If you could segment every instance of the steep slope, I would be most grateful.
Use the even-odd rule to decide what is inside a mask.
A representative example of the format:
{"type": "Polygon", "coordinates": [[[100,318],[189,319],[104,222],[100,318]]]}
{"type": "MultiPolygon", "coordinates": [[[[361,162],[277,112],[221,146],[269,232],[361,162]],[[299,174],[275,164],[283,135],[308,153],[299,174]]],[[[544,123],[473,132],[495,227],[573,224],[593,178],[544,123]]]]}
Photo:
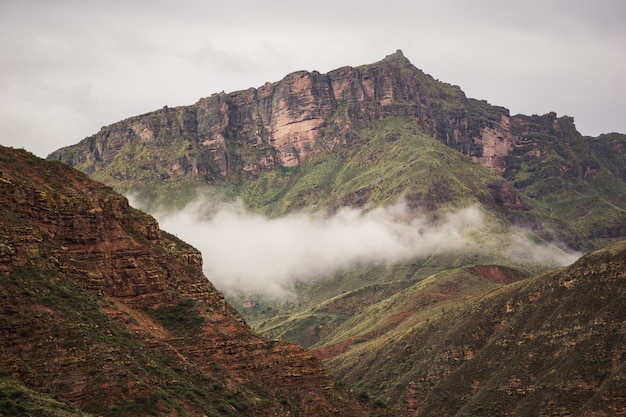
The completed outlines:
{"type": "Polygon", "coordinates": [[[41,393],[28,388],[24,384],[14,380],[8,374],[0,376],[0,415],[5,416],[38,416],[61,417],[91,417],[96,415],[86,413],[79,410],[66,402],[54,397],[50,394],[41,393]]]}
{"type": "MultiPolygon", "coordinates": [[[[518,230],[512,230],[508,218],[514,216],[521,222],[531,219],[550,219],[550,225],[564,235],[567,228],[547,210],[533,200],[523,197],[506,183],[499,174],[449,150],[444,144],[424,134],[403,118],[389,117],[383,120],[364,123],[360,131],[361,146],[335,151],[332,156],[314,155],[299,168],[298,175],[283,187],[279,187],[288,176],[278,173],[270,181],[245,183],[238,187],[238,195],[253,195],[264,207],[280,203],[300,207],[304,210],[372,205],[390,207],[401,195],[409,208],[408,217],[417,212],[426,212],[433,217],[444,217],[449,210],[471,206],[480,207],[486,225],[473,233],[471,247],[454,251],[447,248],[452,242],[446,239],[432,239],[420,254],[383,266],[362,266],[317,278],[311,282],[299,282],[295,290],[298,295],[296,302],[269,302],[256,294],[227,292],[231,302],[240,309],[252,327],[266,335],[296,342],[305,347],[320,347],[336,338],[333,329],[352,317],[356,311],[324,308],[338,297],[355,299],[354,303],[362,306],[409,287],[443,270],[493,264],[522,270],[527,274],[534,274],[555,266],[532,258],[530,254],[517,258],[511,254],[517,242],[518,230]],[[255,306],[244,309],[243,304],[255,306]]],[[[552,239],[554,229],[529,221],[535,234],[552,239]]],[[[430,229],[428,224],[421,224],[422,234],[430,229]]],[[[557,253],[559,249],[545,247],[557,253]]],[[[546,244],[537,238],[537,244],[546,244]]],[[[373,327],[369,332],[378,332],[373,327]]]]}
{"type": "Polygon", "coordinates": [[[109,188],[60,163],[43,161],[26,152],[2,147],[0,153],[0,370],[33,390],[63,398],[82,410],[102,415],[365,415],[368,409],[338,388],[320,362],[308,352],[292,344],[264,339],[255,335],[202,274],[200,254],[196,249],[161,230],[151,216],[130,207],[126,199],[109,188]]]}
{"type": "Polygon", "coordinates": [[[507,167],[503,175],[513,186],[526,196],[534,199],[565,221],[572,230],[585,237],[573,245],[582,248],[589,248],[583,241],[593,241],[600,246],[624,237],[624,198],[626,190],[623,164],[616,162],[625,157],[626,135],[602,135],[597,138],[586,138],[576,131],[572,118],[566,117],[557,118],[554,112],[543,116],[515,116],[510,128],[516,139],[516,148],[506,157],[507,167]]]}
{"type": "Polygon", "coordinates": [[[588,255],[566,268],[512,284],[434,314],[422,315],[418,321],[387,338],[370,342],[363,340],[328,361],[334,370],[348,382],[354,384],[387,402],[403,404],[404,416],[487,416],[496,415],[537,416],[577,415],[594,416],[626,415],[626,328],[626,240],[588,255]]]}
{"type": "MultiPolygon", "coordinates": [[[[413,213],[424,212],[434,219],[457,207],[480,206],[494,232],[504,234],[513,224],[530,232],[532,243],[554,242],[583,252],[602,247],[626,237],[626,177],[623,163],[626,147],[626,135],[611,134],[593,138],[583,137],[576,129],[572,118],[551,113],[543,115],[510,115],[507,109],[467,97],[459,87],[440,82],[416,68],[399,51],[378,62],[357,67],[345,67],[326,73],[298,71],[279,81],[243,91],[215,94],[189,106],[163,109],[118,122],[70,147],[59,150],[49,156],[74,166],[122,192],[137,194],[151,211],[160,205],[178,209],[196,196],[197,189],[207,189],[226,198],[242,198],[247,208],[275,217],[295,212],[335,212],[346,206],[368,209],[389,205],[403,198],[413,213]]],[[[360,349],[376,351],[425,319],[433,321],[443,312],[504,286],[504,282],[492,282],[478,271],[511,269],[528,276],[547,269],[545,263],[514,259],[496,244],[478,240],[475,246],[494,250],[449,253],[435,246],[431,257],[404,259],[391,265],[361,266],[296,285],[297,299],[293,302],[268,303],[249,294],[231,298],[251,324],[271,337],[279,337],[310,346],[334,368],[341,369],[344,356],[360,349]]],[[[392,395],[374,373],[363,372],[346,380],[392,403],[403,400],[400,394],[392,395]]],[[[400,364],[403,356],[390,356],[400,364]]]]}
{"type": "MultiPolygon", "coordinates": [[[[378,62],[357,67],[343,67],[325,74],[301,71],[290,74],[281,81],[243,91],[215,94],[189,106],[163,109],[116,123],[75,145],[54,152],[50,157],[70,164],[124,193],[137,192],[153,205],[161,204],[180,205],[192,199],[194,188],[208,184],[228,192],[243,195],[247,204],[268,213],[279,214],[303,207],[282,197],[281,192],[297,181],[305,164],[313,158],[332,161],[335,153],[361,147],[367,124],[394,117],[404,119],[417,131],[435,139],[499,174],[506,180],[490,189],[505,204],[518,202],[525,196],[535,200],[545,213],[539,217],[516,211],[506,213],[510,221],[537,226],[547,222],[553,230],[553,237],[580,249],[599,247],[623,236],[626,222],[626,202],[611,196],[626,191],[625,177],[616,171],[615,157],[601,150],[610,147],[624,151],[626,136],[619,135],[584,138],[576,130],[572,119],[551,113],[541,116],[511,116],[507,109],[466,97],[459,87],[440,82],[416,68],[399,51],[378,62]],[[267,189],[261,195],[239,191],[241,185],[267,189]],[[266,200],[269,194],[274,194],[274,200],[266,200]]],[[[365,191],[343,190],[352,196],[332,202],[337,205],[354,199],[364,204],[370,198],[365,191]]],[[[310,201],[320,190],[318,184],[309,184],[310,201]]],[[[395,133],[387,131],[387,137],[391,142],[395,133]]],[[[385,161],[369,161],[384,166],[385,161]]],[[[411,192],[409,187],[395,192],[411,192]]]]}
{"type": "MultiPolygon", "coordinates": [[[[352,346],[373,340],[387,340],[405,332],[407,328],[457,306],[471,298],[479,297],[509,282],[525,278],[528,274],[515,269],[494,265],[479,265],[469,268],[448,269],[427,277],[406,279],[406,274],[419,274],[417,265],[397,264],[391,267],[376,268],[376,272],[382,275],[393,275],[395,280],[387,282],[368,282],[357,290],[346,291],[317,303],[313,301],[291,314],[285,306],[270,320],[266,319],[255,326],[263,333],[294,341],[303,346],[311,347],[314,354],[324,360],[332,358],[347,350],[352,346]]],[[[342,276],[342,280],[350,279],[352,274],[347,273],[342,276]]],[[[334,281],[337,286],[348,286],[342,282],[334,281]]],[[[362,274],[364,269],[353,273],[362,274]]]]}

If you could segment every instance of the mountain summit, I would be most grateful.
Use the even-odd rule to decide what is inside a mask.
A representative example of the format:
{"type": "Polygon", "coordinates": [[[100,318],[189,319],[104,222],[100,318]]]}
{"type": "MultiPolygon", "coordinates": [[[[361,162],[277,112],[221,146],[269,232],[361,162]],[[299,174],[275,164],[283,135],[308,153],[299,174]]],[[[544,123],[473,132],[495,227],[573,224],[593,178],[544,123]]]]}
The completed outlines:
{"type": "MultiPolygon", "coordinates": [[[[76,144],[52,153],[48,158],[60,160],[125,193],[137,193],[152,205],[177,203],[181,206],[192,197],[194,189],[208,185],[233,190],[252,207],[280,214],[309,205],[378,204],[383,200],[371,192],[379,187],[365,181],[356,189],[346,189],[337,172],[323,179],[311,179],[311,184],[288,200],[281,198],[297,185],[303,186],[304,179],[315,164],[334,158],[343,158],[341,164],[346,165],[355,152],[367,150],[369,132],[378,132],[389,148],[404,133],[389,124],[400,120],[412,133],[432,138],[497,174],[481,186],[491,202],[511,221],[544,228],[543,237],[560,240],[575,248],[595,248],[626,235],[626,166],[623,162],[626,136],[615,134],[593,138],[583,137],[576,129],[572,118],[551,113],[539,116],[511,115],[507,109],[467,97],[459,87],[438,81],[413,66],[400,50],[374,64],[340,68],[326,73],[297,71],[276,82],[236,92],[214,94],[189,106],[162,109],[115,123],[76,144]],[[534,207],[536,212],[523,214],[534,207]]],[[[427,199],[419,198],[421,205],[431,206],[454,201],[458,196],[450,189],[452,181],[433,183],[427,199]]],[[[386,164],[392,155],[381,158],[371,155],[368,167],[386,164]]],[[[434,181],[408,168],[397,175],[420,176],[419,182],[434,181]]],[[[450,174],[466,184],[467,178],[450,165],[450,174]]],[[[396,187],[395,196],[415,194],[410,188],[396,187]]]]}

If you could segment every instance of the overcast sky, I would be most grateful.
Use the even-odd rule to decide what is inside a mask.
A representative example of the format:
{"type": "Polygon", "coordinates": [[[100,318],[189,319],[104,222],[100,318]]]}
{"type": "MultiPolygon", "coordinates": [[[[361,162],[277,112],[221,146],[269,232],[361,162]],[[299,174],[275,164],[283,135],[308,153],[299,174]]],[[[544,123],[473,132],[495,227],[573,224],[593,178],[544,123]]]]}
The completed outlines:
{"type": "Polygon", "coordinates": [[[76,142],[121,119],[169,106],[189,105],[216,92],[241,90],[279,80],[295,70],[317,70],[324,73],[344,65],[355,66],[375,62],[400,49],[414,65],[442,81],[461,86],[467,95],[509,108],[511,113],[541,114],[553,111],[574,117],[578,129],[586,136],[615,131],[626,132],[626,0],[529,0],[512,2],[503,0],[402,0],[316,1],[312,2],[231,0],[165,1],[97,0],[1,0],[0,11],[0,144],[25,148],[40,156],[76,142]]]}

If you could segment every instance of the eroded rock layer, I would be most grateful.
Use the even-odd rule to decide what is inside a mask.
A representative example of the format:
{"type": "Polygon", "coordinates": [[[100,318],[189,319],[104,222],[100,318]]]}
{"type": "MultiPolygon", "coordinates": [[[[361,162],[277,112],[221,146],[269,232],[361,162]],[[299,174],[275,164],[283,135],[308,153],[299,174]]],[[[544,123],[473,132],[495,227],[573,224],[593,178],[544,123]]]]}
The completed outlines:
{"type": "Polygon", "coordinates": [[[129,206],[127,199],[83,174],[58,162],[45,162],[26,152],[2,147],[0,157],[0,370],[33,389],[58,396],[87,411],[103,415],[343,415],[363,415],[367,408],[338,389],[319,361],[308,352],[292,344],[267,340],[255,335],[202,273],[200,252],[161,229],[152,217],[129,206]]]}

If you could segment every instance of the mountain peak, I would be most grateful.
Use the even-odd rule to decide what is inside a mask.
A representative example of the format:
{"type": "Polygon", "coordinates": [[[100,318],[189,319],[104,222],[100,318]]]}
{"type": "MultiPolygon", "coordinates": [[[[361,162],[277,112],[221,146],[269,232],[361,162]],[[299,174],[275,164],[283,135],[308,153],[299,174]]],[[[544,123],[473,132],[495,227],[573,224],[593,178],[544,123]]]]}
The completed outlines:
{"type": "Polygon", "coordinates": [[[402,50],[401,49],[397,49],[395,53],[392,54],[387,56],[387,57],[392,58],[405,58],[405,57],[402,50]]]}
{"type": "MultiPolygon", "coordinates": [[[[126,120],[107,128],[77,145],[51,153],[50,158],[59,159],[71,165],[90,164],[94,169],[85,169],[91,173],[97,171],[113,160],[126,143],[162,144],[171,143],[174,136],[198,144],[200,152],[210,154],[211,166],[197,171],[212,176],[226,176],[243,171],[253,174],[280,166],[289,168],[300,165],[319,150],[321,136],[326,128],[338,129],[358,119],[380,119],[390,116],[412,117],[419,122],[426,133],[435,137],[439,136],[435,112],[440,108],[439,100],[454,102],[451,107],[458,107],[457,100],[466,100],[460,88],[437,82],[414,67],[399,48],[396,52],[375,63],[354,68],[344,67],[322,74],[315,72],[299,71],[288,75],[278,82],[253,89],[225,94],[213,95],[177,112],[160,113],[160,117],[173,118],[165,124],[170,127],[165,131],[153,123],[156,112],[126,120]],[[255,152],[248,158],[231,158],[227,144],[230,139],[246,142],[262,154],[255,152]],[[330,125],[328,119],[334,115],[335,120],[330,125]]],[[[333,148],[347,144],[344,139],[338,137],[331,140],[333,148]]],[[[165,175],[176,176],[178,170],[171,167],[165,175]]],[[[112,177],[124,178],[126,174],[117,171],[112,177]]]]}
{"type": "MultiPolygon", "coordinates": [[[[135,192],[153,209],[160,204],[181,208],[199,187],[242,199],[247,207],[275,216],[292,212],[340,211],[342,207],[381,207],[403,199],[409,211],[431,214],[445,224],[445,208],[476,205],[485,218],[464,230],[462,236],[479,235],[482,225],[494,229],[475,245],[481,252],[453,249],[461,246],[436,243],[437,253],[423,258],[417,255],[390,267],[362,267],[297,284],[298,302],[272,305],[250,297],[245,314],[273,339],[285,339],[341,353],[328,362],[353,387],[407,409],[407,415],[499,414],[549,405],[547,412],[533,409],[528,415],[563,413],[556,398],[567,398],[567,404],[592,407],[623,379],[623,348],[622,320],[624,288],[615,276],[623,277],[623,250],[598,267],[592,262],[579,263],[563,275],[547,275],[494,292],[508,283],[503,268],[519,276],[539,270],[544,262],[570,262],[568,251],[547,251],[544,242],[559,241],[581,251],[626,237],[626,166],[623,160],[626,136],[614,136],[590,140],[581,136],[570,119],[551,113],[539,116],[510,115],[507,109],[466,97],[459,87],[440,82],[416,68],[399,50],[372,64],[338,69],[326,73],[299,71],[261,87],[203,98],[193,105],[154,112],[121,121],[73,146],[50,155],[69,163],[124,192],[135,192]],[[604,264],[621,269],[612,276],[588,275],[605,269],[604,264]],[[424,359],[420,372],[406,373],[424,359]],[[603,305],[602,315],[591,307],[603,305]],[[505,374],[502,364],[511,364],[505,374]]],[[[273,243],[271,233],[263,232],[261,243],[249,251],[238,245],[236,253],[263,253],[264,246],[283,259],[296,258],[273,243]]],[[[606,410],[622,409],[623,389],[608,393],[606,410]]],[[[432,235],[429,223],[419,228],[420,237],[432,235]]],[[[274,276],[285,265],[266,267],[274,276]]],[[[181,307],[169,302],[170,313],[180,313],[181,307]]],[[[214,346],[206,337],[195,346],[214,346]]],[[[390,220],[401,220],[405,215],[395,211],[390,220]]],[[[248,284],[241,294],[258,291],[248,284]]],[[[253,376],[264,363],[249,369],[253,376]]],[[[11,247],[0,248],[10,258],[11,247]]]]}
{"type": "MultiPolygon", "coordinates": [[[[437,140],[472,160],[502,176],[511,186],[490,188],[490,196],[508,209],[523,210],[528,207],[515,195],[514,187],[531,198],[541,198],[568,189],[573,202],[577,200],[577,190],[587,190],[602,165],[597,158],[604,159],[609,155],[612,174],[626,179],[624,164],[610,155],[621,155],[626,137],[590,142],[577,132],[570,117],[557,118],[555,113],[538,116],[510,115],[508,109],[466,97],[459,87],[439,81],[415,67],[399,49],[380,61],[356,67],[342,67],[326,73],[299,71],[285,76],[282,80],[255,88],[203,98],[193,105],[136,116],[107,127],[76,145],[56,151],[48,157],[74,166],[122,192],[143,192],[150,204],[165,196],[164,190],[176,189],[178,184],[241,184],[273,172],[304,166],[312,157],[354,151],[365,143],[363,132],[357,130],[364,125],[391,119],[401,119],[414,125],[414,131],[437,140]]],[[[597,209],[614,211],[615,222],[607,227],[586,223],[584,232],[560,237],[579,250],[585,234],[594,238],[610,239],[626,235],[621,224],[625,214],[613,202],[597,209]]],[[[573,218],[579,211],[573,210],[566,215],[573,218]]],[[[611,193],[619,194],[620,183],[611,193]]],[[[364,203],[370,198],[354,197],[364,203]]]]}
{"type": "Polygon", "coordinates": [[[382,61],[383,62],[387,62],[410,63],[410,59],[406,58],[402,50],[400,49],[399,49],[394,53],[386,56],[382,61]]]}

